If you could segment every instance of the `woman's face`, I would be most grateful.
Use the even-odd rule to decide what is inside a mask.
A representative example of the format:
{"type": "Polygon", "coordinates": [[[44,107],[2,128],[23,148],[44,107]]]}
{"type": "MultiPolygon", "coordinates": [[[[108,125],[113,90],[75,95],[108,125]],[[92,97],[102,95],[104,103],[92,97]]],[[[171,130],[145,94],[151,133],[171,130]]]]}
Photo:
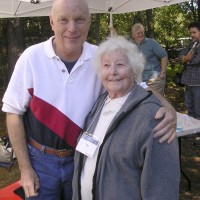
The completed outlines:
{"type": "Polygon", "coordinates": [[[119,51],[114,51],[114,52],[107,54],[103,55],[101,62],[100,73],[100,77],[104,86],[107,90],[109,94],[109,97],[112,99],[124,96],[125,95],[130,91],[134,84],[134,74],[132,69],[129,64],[127,56],[123,53],[119,51]]]}

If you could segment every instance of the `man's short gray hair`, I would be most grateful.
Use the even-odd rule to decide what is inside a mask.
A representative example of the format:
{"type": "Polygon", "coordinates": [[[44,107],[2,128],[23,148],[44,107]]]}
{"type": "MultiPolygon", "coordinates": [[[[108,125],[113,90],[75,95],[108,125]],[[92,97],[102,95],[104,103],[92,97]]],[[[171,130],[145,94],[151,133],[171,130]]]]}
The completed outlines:
{"type": "Polygon", "coordinates": [[[135,23],[132,27],[132,32],[138,31],[139,30],[143,30],[144,32],[144,26],[140,23],[135,23]]]}

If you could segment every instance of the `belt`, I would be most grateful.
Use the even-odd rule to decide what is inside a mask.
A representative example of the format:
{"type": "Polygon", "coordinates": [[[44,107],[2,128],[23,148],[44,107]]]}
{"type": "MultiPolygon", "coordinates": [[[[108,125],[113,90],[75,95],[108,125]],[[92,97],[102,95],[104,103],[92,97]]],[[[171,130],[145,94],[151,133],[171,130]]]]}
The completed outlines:
{"type": "Polygon", "coordinates": [[[39,150],[43,150],[44,152],[49,154],[58,156],[59,157],[66,157],[73,156],[75,151],[74,149],[70,149],[68,150],[66,149],[60,150],[48,147],[45,146],[40,144],[36,141],[33,139],[29,137],[28,139],[28,143],[35,148],[39,150]]]}

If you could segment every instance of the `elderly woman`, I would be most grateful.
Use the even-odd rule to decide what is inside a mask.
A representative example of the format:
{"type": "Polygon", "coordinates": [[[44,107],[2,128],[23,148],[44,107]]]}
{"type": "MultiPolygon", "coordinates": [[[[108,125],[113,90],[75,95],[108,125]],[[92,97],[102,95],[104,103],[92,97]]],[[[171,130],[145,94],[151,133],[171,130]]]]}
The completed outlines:
{"type": "Polygon", "coordinates": [[[169,144],[165,143],[161,144],[158,140],[153,137],[153,129],[160,121],[154,119],[155,114],[160,107],[160,102],[150,93],[137,84],[141,80],[141,76],[144,66],[144,58],[138,51],[136,46],[122,37],[115,37],[109,39],[100,45],[95,57],[94,62],[100,77],[107,92],[100,97],[87,117],[83,134],[79,140],[77,147],[75,157],[75,167],[73,183],[73,200],[154,200],[158,199],[167,200],[178,200],[180,175],[179,160],[177,139],[169,144]]]}

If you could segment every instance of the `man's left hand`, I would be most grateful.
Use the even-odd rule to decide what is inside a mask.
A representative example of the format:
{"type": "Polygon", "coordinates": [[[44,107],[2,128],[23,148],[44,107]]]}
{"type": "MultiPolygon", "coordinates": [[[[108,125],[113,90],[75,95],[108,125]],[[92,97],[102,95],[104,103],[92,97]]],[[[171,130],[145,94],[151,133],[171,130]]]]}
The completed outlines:
{"type": "Polygon", "coordinates": [[[155,118],[156,119],[158,119],[163,118],[163,119],[154,129],[154,136],[155,138],[160,137],[159,142],[162,143],[166,141],[169,143],[171,143],[176,136],[176,124],[177,120],[176,113],[175,109],[172,107],[161,107],[157,112],[155,118]]]}

